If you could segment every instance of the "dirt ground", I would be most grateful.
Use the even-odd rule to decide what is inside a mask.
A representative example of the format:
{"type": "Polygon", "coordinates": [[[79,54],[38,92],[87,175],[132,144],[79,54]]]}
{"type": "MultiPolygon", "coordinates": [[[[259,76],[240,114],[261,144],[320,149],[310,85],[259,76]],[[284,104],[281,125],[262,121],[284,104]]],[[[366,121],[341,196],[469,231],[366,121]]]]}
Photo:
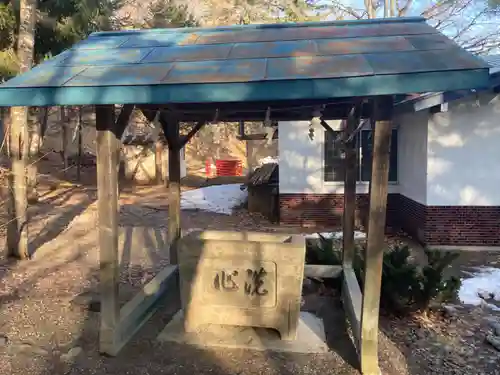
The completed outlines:
{"type": "MultiPolygon", "coordinates": [[[[169,299],[165,300],[163,307],[116,358],[107,358],[97,354],[99,313],[92,311],[92,300],[97,296],[98,280],[97,211],[96,203],[97,193],[91,183],[75,186],[53,182],[48,176],[42,178],[41,201],[31,207],[30,241],[36,251],[31,261],[11,263],[0,253],[0,374],[111,374],[175,374],[184,375],[201,374],[240,375],[261,374],[357,374],[354,350],[350,340],[338,294],[327,286],[312,280],[304,296],[304,309],[315,313],[324,319],[331,352],[325,355],[294,355],[240,350],[202,349],[170,343],[159,343],[154,339],[178,307],[169,299]]],[[[428,374],[500,374],[500,353],[484,342],[492,314],[484,309],[454,306],[446,316],[401,320],[382,316],[380,342],[381,367],[383,375],[428,374]]],[[[168,253],[165,249],[163,234],[166,227],[168,198],[163,187],[124,188],[120,195],[121,259],[121,275],[120,296],[123,304],[146,282],[168,263],[168,253]]],[[[199,211],[182,211],[182,229],[200,228],[291,232],[290,228],[277,227],[261,217],[241,210],[229,216],[199,211]]],[[[478,264],[498,262],[497,253],[470,256],[478,264]]],[[[0,244],[5,242],[5,225],[0,224],[0,244]]],[[[469,267],[468,261],[460,261],[459,270],[469,267]]],[[[184,188],[191,188],[204,182],[191,182],[184,188]]],[[[6,223],[2,215],[0,223],[6,223]]]]}

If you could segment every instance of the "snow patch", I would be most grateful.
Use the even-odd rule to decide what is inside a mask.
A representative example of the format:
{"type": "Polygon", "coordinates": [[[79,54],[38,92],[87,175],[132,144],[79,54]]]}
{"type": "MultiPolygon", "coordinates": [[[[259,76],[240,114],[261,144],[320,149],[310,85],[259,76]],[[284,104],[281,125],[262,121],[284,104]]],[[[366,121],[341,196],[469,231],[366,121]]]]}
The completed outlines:
{"type": "Polygon", "coordinates": [[[181,198],[181,209],[187,210],[197,209],[222,214],[231,215],[233,208],[242,204],[246,200],[247,194],[247,190],[241,190],[241,184],[227,184],[225,185],[218,185],[205,187],[198,189],[190,190],[182,193],[181,198]]]}
{"type": "MultiPolygon", "coordinates": [[[[343,238],[343,234],[340,230],[336,232],[315,233],[306,235],[306,238],[316,239],[320,239],[320,235],[325,238],[334,239],[341,239],[343,238]]],[[[354,233],[354,238],[355,240],[364,239],[366,238],[366,234],[364,232],[356,231],[354,233]]]]}
{"type": "Polygon", "coordinates": [[[279,158],[277,157],[273,157],[270,156],[263,158],[258,161],[258,165],[261,166],[267,164],[279,164],[279,158]]]}
{"type": "Polygon", "coordinates": [[[500,311],[500,307],[486,301],[489,299],[500,302],[500,268],[485,267],[483,268],[479,268],[476,272],[472,273],[471,277],[466,279],[462,279],[462,284],[459,293],[459,298],[461,302],[465,304],[478,306],[483,305],[488,307],[496,311],[500,311]]]}

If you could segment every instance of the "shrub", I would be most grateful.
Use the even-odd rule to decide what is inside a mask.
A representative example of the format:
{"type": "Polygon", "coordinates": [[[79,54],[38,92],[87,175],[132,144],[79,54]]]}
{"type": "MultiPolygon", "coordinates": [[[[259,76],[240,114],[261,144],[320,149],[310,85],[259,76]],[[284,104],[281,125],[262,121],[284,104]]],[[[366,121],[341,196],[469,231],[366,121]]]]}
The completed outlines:
{"type": "Polygon", "coordinates": [[[341,251],[338,247],[336,241],[330,238],[325,237],[318,233],[319,237],[318,239],[308,240],[306,246],[306,264],[327,265],[340,265],[342,260],[342,256],[341,251]]]}
{"type": "MultiPolygon", "coordinates": [[[[425,250],[428,262],[422,267],[410,261],[410,250],[408,246],[397,246],[384,253],[382,273],[381,300],[381,307],[389,313],[401,315],[418,311],[425,312],[433,302],[448,302],[455,299],[457,292],[460,287],[460,281],[457,277],[445,278],[444,272],[459,255],[456,253],[431,250],[425,250]]],[[[340,265],[342,257],[340,246],[333,240],[320,235],[319,240],[315,242],[309,242],[306,251],[306,260],[307,264],[340,265]]],[[[353,263],[353,267],[360,283],[362,285],[364,262],[363,257],[364,249],[358,247],[353,263]]]]}

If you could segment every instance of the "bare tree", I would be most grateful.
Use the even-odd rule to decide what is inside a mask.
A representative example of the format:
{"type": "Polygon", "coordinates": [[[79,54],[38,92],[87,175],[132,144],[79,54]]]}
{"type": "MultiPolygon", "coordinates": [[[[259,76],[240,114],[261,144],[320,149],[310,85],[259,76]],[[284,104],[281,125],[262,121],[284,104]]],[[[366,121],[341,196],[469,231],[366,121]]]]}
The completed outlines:
{"type": "Polygon", "coordinates": [[[340,0],[333,0],[329,7],[339,14],[338,18],[355,19],[375,18],[377,16],[388,15],[392,17],[399,17],[420,15],[428,19],[429,23],[444,33],[467,50],[479,54],[488,53],[500,47],[500,40],[498,36],[500,32],[500,2],[496,0],[453,0],[437,1],[427,0],[423,1],[405,0],[365,0],[357,6],[346,5],[340,0]],[[385,6],[390,9],[384,10],[385,6]]]}
{"type": "MultiPolygon", "coordinates": [[[[8,180],[9,201],[8,232],[8,254],[19,259],[29,259],[28,242],[28,226],[27,208],[28,204],[27,193],[27,182],[26,171],[29,154],[28,107],[11,107],[11,121],[9,139],[10,147],[9,147],[11,162],[11,175],[8,180]]],[[[34,51],[35,18],[36,8],[36,0],[20,0],[20,20],[17,49],[17,55],[20,73],[26,72],[32,67],[34,51]]]]}

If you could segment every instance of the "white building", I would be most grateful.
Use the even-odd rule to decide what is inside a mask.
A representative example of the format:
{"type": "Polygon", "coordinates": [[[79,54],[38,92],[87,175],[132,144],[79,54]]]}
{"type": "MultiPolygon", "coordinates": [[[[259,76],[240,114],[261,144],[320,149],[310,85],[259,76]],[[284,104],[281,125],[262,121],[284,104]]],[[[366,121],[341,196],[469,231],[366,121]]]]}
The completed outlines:
{"type": "MultiPolygon", "coordinates": [[[[395,229],[401,229],[429,247],[487,247],[500,246],[500,94],[500,56],[487,58],[491,66],[491,86],[488,90],[423,94],[407,99],[396,106],[390,161],[387,225],[395,229]]],[[[285,224],[308,226],[332,227],[341,225],[343,202],[343,182],[342,163],[335,162],[336,150],[332,149],[331,136],[321,127],[315,128],[312,139],[308,136],[310,123],[306,121],[280,122],[279,127],[285,128],[279,132],[280,182],[280,221],[285,224]]],[[[367,124],[358,135],[358,182],[357,187],[358,223],[363,224],[365,211],[368,204],[368,191],[371,162],[370,128],[367,124]]],[[[339,129],[340,121],[329,121],[330,126],[335,130],[339,129]]]]}

